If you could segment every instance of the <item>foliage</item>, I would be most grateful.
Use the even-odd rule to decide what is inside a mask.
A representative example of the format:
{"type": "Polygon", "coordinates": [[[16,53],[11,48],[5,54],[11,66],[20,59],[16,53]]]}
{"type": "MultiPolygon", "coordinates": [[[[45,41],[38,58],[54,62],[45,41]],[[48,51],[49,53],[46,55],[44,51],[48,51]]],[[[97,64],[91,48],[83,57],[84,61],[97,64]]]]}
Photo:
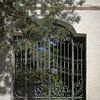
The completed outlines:
{"type": "Polygon", "coordinates": [[[40,96],[38,95],[40,94],[35,95],[35,94],[37,90],[37,94],[39,89],[41,92],[42,93],[39,95],[43,96],[47,97],[48,95],[49,89],[49,85],[48,87],[49,81],[51,84],[50,83],[51,90],[51,92],[52,96],[56,96],[59,97],[64,95],[63,91],[62,93],[63,85],[63,81],[59,79],[58,75],[56,75],[58,74],[54,75],[50,73],[49,72],[47,69],[40,70],[40,69],[38,70],[34,70],[34,69],[30,71],[23,71],[19,70],[18,73],[19,74],[15,76],[16,81],[15,83],[16,87],[15,85],[16,93],[19,94],[21,96],[23,96],[29,91],[28,95],[33,94],[32,97],[33,95],[36,96],[40,96]],[[49,78],[49,73],[51,77],[51,82],[50,82],[48,76],[49,78]],[[35,88],[36,90],[34,93],[35,88]],[[27,88],[27,92],[26,90],[27,88]]]}
{"type": "Polygon", "coordinates": [[[29,34],[28,31],[30,28],[31,25],[32,35],[34,37],[34,41],[40,39],[40,38],[43,34],[48,33],[49,29],[45,27],[52,25],[51,24],[55,18],[59,18],[65,20],[65,21],[73,23],[73,22],[77,22],[81,19],[80,18],[76,13],[74,13],[75,8],[79,5],[81,5],[86,1],[84,0],[78,0],[80,1],[74,0],[0,0],[0,25],[0,41],[4,41],[2,40],[6,38],[4,37],[13,36],[15,32],[19,33],[21,32],[25,37],[30,35],[31,38],[30,32],[29,34]],[[36,21],[41,18],[40,17],[42,18],[42,22],[36,21]],[[38,11],[42,13],[38,14],[35,12],[38,11]],[[70,7],[69,9],[67,8],[70,7]]]}

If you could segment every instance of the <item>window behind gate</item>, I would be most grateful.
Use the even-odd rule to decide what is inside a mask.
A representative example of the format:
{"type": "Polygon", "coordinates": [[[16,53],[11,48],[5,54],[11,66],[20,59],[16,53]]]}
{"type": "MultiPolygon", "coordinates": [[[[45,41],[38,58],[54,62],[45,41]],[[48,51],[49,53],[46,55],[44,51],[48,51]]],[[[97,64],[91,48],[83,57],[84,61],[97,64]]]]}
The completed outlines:
{"type": "Polygon", "coordinates": [[[85,35],[81,35],[77,34],[78,35],[67,35],[62,38],[57,38],[53,36],[48,37],[44,37],[42,40],[37,43],[33,45],[29,40],[27,40],[21,36],[16,36],[14,37],[15,43],[15,71],[14,90],[14,100],[86,100],[86,39],[85,35]]]}

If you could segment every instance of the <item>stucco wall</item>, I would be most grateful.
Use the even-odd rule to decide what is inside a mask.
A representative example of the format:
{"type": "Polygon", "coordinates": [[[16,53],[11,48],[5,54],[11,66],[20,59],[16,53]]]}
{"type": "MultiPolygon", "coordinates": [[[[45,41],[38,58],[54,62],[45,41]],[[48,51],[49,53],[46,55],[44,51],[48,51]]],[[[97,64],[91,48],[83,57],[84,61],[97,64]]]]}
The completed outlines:
{"type": "Polygon", "coordinates": [[[100,11],[78,11],[80,16],[81,16],[81,20],[79,24],[76,24],[74,25],[77,32],[82,33],[83,33],[83,32],[87,34],[87,100],[100,100],[100,11]]]}
{"type": "MultiPolygon", "coordinates": [[[[86,33],[87,35],[87,100],[100,100],[100,77],[99,79],[100,75],[100,11],[78,11],[80,16],[81,16],[81,20],[79,24],[74,24],[74,26],[77,32],[82,33],[86,33]]],[[[6,95],[0,95],[0,100],[11,100],[11,96],[8,94],[6,95]]]]}

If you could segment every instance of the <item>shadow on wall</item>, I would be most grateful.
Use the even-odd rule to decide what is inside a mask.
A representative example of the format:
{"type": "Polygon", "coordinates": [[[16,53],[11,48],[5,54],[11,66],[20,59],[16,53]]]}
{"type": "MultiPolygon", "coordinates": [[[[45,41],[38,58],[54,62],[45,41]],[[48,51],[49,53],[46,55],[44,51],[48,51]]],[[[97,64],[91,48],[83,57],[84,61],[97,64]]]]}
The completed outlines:
{"type": "Polygon", "coordinates": [[[0,95],[2,96],[7,94],[11,94],[11,86],[13,82],[12,79],[13,72],[13,68],[12,65],[13,67],[12,58],[12,51],[11,47],[1,47],[0,52],[0,95]]]}

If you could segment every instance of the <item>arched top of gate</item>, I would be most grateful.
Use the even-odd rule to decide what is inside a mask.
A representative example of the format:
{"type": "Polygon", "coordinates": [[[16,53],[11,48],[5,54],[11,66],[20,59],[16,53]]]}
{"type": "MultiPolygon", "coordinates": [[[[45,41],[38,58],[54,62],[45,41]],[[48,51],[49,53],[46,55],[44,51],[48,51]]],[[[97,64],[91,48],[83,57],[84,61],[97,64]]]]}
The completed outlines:
{"type": "MultiPolygon", "coordinates": [[[[65,28],[66,31],[72,35],[76,37],[84,37],[85,36],[86,38],[86,34],[84,34],[80,33],[80,34],[76,32],[76,31],[72,25],[67,22],[64,21],[59,19],[55,19],[52,24],[54,24],[62,27],[65,28]]],[[[33,24],[29,26],[27,30],[27,32],[31,32],[29,31],[32,30],[33,26],[33,24]]],[[[15,36],[23,36],[23,34],[18,32],[13,35],[15,36]]],[[[41,19],[36,21],[38,22],[39,20],[39,22],[43,21],[41,19]]]]}
{"type": "Polygon", "coordinates": [[[54,23],[63,27],[68,31],[66,32],[68,32],[74,36],[77,37],[86,37],[86,34],[82,33],[77,33],[74,27],[70,24],[69,23],[59,19],[56,19],[54,22],[54,23]]]}
{"type": "Polygon", "coordinates": [[[54,23],[63,27],[70,33],[75,36],[77,34],[76,31],[72,25],[64,21],[60,20],[55,20],[54,23]]]}

